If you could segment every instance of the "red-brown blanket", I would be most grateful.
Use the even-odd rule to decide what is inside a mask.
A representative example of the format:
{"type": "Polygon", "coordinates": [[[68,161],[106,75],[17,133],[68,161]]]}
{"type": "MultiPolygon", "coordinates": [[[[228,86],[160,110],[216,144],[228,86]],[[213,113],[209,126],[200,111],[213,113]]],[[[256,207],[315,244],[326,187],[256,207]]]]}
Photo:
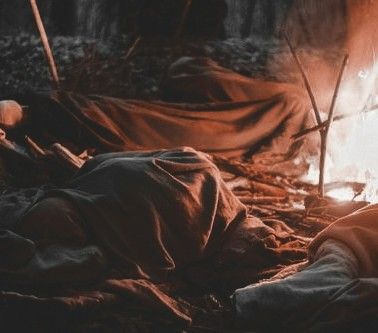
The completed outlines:
{"type": "Polygon", "coordinates": [[[98,153],[113,151],[173,148],[180,146],[190,146],[198,150],[221,155],[236,157],[262,150],[268,150],[274,153],[284,153],[288,151],[291,143],[290,136],[304,128],[309,121],[309,113],[308,100],[294,86],[251,79],[227,70],[208,60],[187,58],[181,60],[172,66],[164,90],[165,96],[170,102],[150,102],[98,96],[84,96],[67,92],[57,92],[46,95],[34,94],[28,97],[19,97],[18,100],[28,108],[25,126],[21,130],[22,134],[28,134],[42,144],[51,143],[58,141],[77,149],[95,148],[98,153]]]}
{"type": "MultiPolygon", "coordinates": [[[[190,322],[194,310],[170,296],[166,286],[174,287],[173,281],[209,288],[223,285],[223,290],[230,289],[237,278],[232,273],[233,268],[242,269],[237,279],[257,280],[259,272],[291,260],[284,253],[281,257],[275,244],[287,243],[296,238],[290,229],[279,224],[269,226],[256,219],[246,219],[246,209],[226,185],[219,171],[206,154],[194,151],[191,147],[173,150],[148,152],[123,152],[100,155],[87,162],[74,178],[63,188],[46,188],[25,190],[0,196],[0,318],[8,323],[28,326],[28,320],[34,323],[41,316],[49,318],[54,322],[72,324],[72,316],[82,317],[83,313],[93,321],[94,313],[103,313],[116,308],[117,314],[127,310],[127,302],[153,311],[155,316],[161,317],[180,327],[190,322]],[[23,321],[18,322],[13,318],[23,309],[23,321]]],[[[302,259],[293,248],[294,260],[302,259]]]]}
{"type": "MultiPolygon", "coordinates": [[[[29,193],[35,201],[26,208],[13,206],[13,222],[8,213],[7,225],[1,224],[3,230],[0,235],[0,283],[2,290],[17,291],[48,287],[56,295],[62,292],[56,285],[71,286],[79,283],[83,286],[105,280],[96,290],[112,290],[120,296],[131,295],[150,306],[159,308],[186,322],[190,320],[173,300],[153,284],[169,280],[174,272],[213,255],[221,246],[233,225],[243,222],[246,216],[246,209],[222,181],[219,171],[206,155],[188,148],[165,151],[123,153],[112,153],[98,156],[87,163],[64,189],[47,189],[29,193]],[[116,271],[117,280],[109,271],[116,271]]],[[[15,200],[9,197],[3,199],[2,211],[7,211],[6,203],[15,200]]],[[[4,293],[3,299],[15,299],[15,295],[4,293]]]]}

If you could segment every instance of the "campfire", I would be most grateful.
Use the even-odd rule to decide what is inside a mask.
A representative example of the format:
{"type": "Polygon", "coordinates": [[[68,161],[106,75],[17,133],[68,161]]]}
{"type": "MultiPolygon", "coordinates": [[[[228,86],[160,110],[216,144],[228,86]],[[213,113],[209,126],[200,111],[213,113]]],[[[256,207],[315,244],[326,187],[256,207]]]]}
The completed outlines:
{"type": "MultiPolygon", "coordinates": [[[[307,75],[305,67],[290,41],[289,37],[284,35],[295,63],[302,77],[307,92],[311,102],[316,124],[315,126],[294,135],[292,139],[297,140],[315,132],[320,134],[320,150],[318,156],[309,157],[309,171],[301,180],[318,185],[318,193],[320,197],[328,196],[342,201],[355,200],[377,202],[378,198],[378,159],[375,154],[376,149],[378,121],[377,89],[378,69],[376,62],[374,45],[367,44],[365,52],[371,52],[371,64],[360,64],[356,56],[361,54],[361,50],[354,51],[364,43],[353,39],[349,43],[353,57],[352,69],[348,71],[348,53],[341,62],[341,68],[338,75],[330,104],[329,110],[320,110],[310,81],[307,75]],[[348,73],[343,80],[344,71],[348,73]]],[[[362,22],[358,28],[352,27],[353,35],[362,36],[364,32],[368,35],[372,34],[371,22],[362,22]]],[[[332,92],[332,86],[327,89],[332,92]]],[[[322,83],[327,86],[328,82],[322,83]]]]}

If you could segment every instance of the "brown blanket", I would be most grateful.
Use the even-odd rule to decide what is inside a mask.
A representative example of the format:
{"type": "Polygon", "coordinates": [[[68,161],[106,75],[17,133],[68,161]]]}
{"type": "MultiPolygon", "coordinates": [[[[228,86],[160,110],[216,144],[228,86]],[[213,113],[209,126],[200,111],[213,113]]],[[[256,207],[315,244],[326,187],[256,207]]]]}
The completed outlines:
{"type": "Polygon", "coordinates": [[[378,205],[374,204],[361,209],[354,213],[338,220],[320,233],[317,236],[310,245],[309,252],[310,259],[314,256],[320,245],[327,239],[334,239],[342,242],[350,248],[358,259],[359,265],[359,277],[378,278],[378,205]]]}
{"type": "Polygon", "coordinates": [[[42,144],[61,142],[78,151],[87,148],[95,148],[98,153],[113,151],[173,148],[179,146],[189,146],[202,151],[236,157],[262,150],[267,150],[277,153],[284,153],[288,151],[291,143],[290,136],[304,128],[309,121],[309,110],[307,99],[294,86],[250,79],[225,69],[206,59],[188,59],[181,60],[172,66],[165,88],[165,97],[174,102],[149,102],[98,96],[84,96],[67,92],[58,92],[47,95],[34,94],[30,96],[17,98],[21,103],[29,106],[26,125],[21,130],[21,134],[28,134],[42,144]]]}
{"type": "MultiPolygon", "coordinates": [[[[232,228],[243,221],[247,210],[225,185],[220,176],[220,172],[205,154],[197,152],[190,148],[185,148],[167,151],[101,154],[88,162],[64,189],[45,189],[38,191],[30,191],[28,199],[21,198],[23,202],[28,201],[28,205],[13,206],[13,220],[8,211],[8,218],[0,223],[3,230],[0,234],[0,290],[21,291],[49,287],[49,295],[62,293],[60,285],[71,287],[77,283],[86,286],[107,279],[94,289],[105,292],[114,291],[120,296],[132,296],[151,308],[155,308],[185,322],[190,320],[175,301],[153,284],[170,279],[175,271],[211,256],[219,249],[232,228]],[[110,272],[116,271],[117,280],[110,272]]],[[[0,294],[0,299],[14,301],[23,297],[7,293],[0,294]]],[[[10,196],[3,199],[3,203],[16,201],[10,196]]],[[[59,304],[69,307],[62,298],[59,304]]],[[[38,305],[49,301],[40,299],[38,305]]],[[[5,213],[8,206],[0,207],[5,213]]]]}
{"type": "Polygon", "coordinates": [[[246,215],[246,209],[225,185],[218,170],[205,154],[197,152],[190,148],[149,152],[113,153],[98,156],[86,163],[65,190],[54,190],[57,195],[61,193],[74,203],[84,217],[85,228],[93,234],[99,245],[109,253],[114,266],[126,273],[129,277],[140,278],[166,279],[168,273],[211,254],[219,247],[231,223],[242,220],[246,215]]]}
{"type": "Polygon", "coordinates": [[[265,281],[236,290],[234,295],[235,307],[237,315],[237,322],[244,328],[260,332],[282,331],[287,332],[376,332],[378,328],[378,208],[377,204],[368,206],[338,220],[330,225],[314,238],[309,247],[309,265],[303,266],[301,270],[290,276],[283,279],[279,276],[270,281],[265,281]]]}

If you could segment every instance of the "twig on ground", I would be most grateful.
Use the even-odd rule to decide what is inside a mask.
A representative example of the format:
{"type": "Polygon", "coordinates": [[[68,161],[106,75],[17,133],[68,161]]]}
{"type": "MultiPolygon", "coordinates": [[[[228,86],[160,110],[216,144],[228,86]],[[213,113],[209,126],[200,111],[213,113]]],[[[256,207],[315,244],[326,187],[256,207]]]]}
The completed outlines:
{"type": "Polygon", "coordinates": [[[243,204],[266,204],[283,203],[288,201],[288,198],[286,197],[266,196],[240,196],[239,199],[243,204]]]}
{"type": "Polygon", "coordinates": [[[37,156],[45,156],[46,154],[46,153],[43,148],[42,148],[33,140],[28,136],[25,136],[25,141],[27,144],[31,149],[37,156]]]}
{"type": "Polygon", "coordinates": [[[126,54],[123,58],[123,62],[124,66],[128,63],[127,62],[133,53],[140,43],[142,39],[142,37],[140,36],[138,36],[131,45],[126,54]]]}

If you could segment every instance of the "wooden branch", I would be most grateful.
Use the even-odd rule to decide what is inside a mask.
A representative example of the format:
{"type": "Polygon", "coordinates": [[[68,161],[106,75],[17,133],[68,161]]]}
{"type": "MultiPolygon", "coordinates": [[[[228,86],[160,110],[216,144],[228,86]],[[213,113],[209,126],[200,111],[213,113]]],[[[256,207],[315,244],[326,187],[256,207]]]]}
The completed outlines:
{"type": "Polygon", "coordinates": [[[37,156],[46,156],[46,153],[43,148],[42,148],[33,140],[28,136],[25,136],[25,141],[26,143],[37,156]]]}
{"type": "MultiPolygon", "coordinates": [[[[295,134],[291,137],[292,139],[296,140],[300,139],[309,134],[322,129],[328,124],[328,121],[324,121],[319,125],[306,129],[295,134]]],[[[374,112],[378,111],[378,104],[377,104],[370,107],[364,111],[355,113],[350,113],[342,115],[338,115],[334,117],[333,121],[338,121],[358,116],[365,113],[374,112]]]]}
{"type": "Polygon", "coordinates": [[[326,127],[320,131],[321,135],[321,150],[320,161],[319,170],[320,168],[319,177],[319,184],[318,191],[320,196],[323,197],[324,195],[324,184],[325,166],[327,149],[328,135],[331,125],[332,125],[334,112],[337,99],[344,72],[349,59],[348,54],[344,58],[339,74],[336,85],[331,104],[326,127]]]}
{"type": "Polygon", "coordinates": [[[239,200],[244,204],[248,205],[255,204],[267,204],[282,203],[288,201],[288,197],[267,196],[238,196],[239,200]]]}
{"type": "Polygon", "coordinates": [[[56,143],[51,146],[51,151],[63,162],[74,171],[80,169],[84,164],[86,162],[74,154],[72,152],[62,145],[58,143],[56,143]]]}
{"type": "Polygon", "coordinates": [[[141,35],[140,37],[139,35],[131,45],[127,53],[123,59],[124,65],[128,64],[127,63],[127,62],[138,46],[142,39],[141,35]]]}
{"type": "Polygon", "coordinates": [[[48,64],[54,90],[55,89],[59,89],[60,83],[57,69],[51,49],[43,22],[41,18],[40,14],[36,0],[30,0],[30,3],[37,27],[39,31],[45,54],[48,64]]]}
{"type": "Polygon", "coordinates": [[[136,49],[139,45],[142,40],[142,36],[139,35],[131,44],[127,52],[123,58],[122,56],[122,61],[123,61],[119,69],[119,72],[122,73],[124,72],[128,64],[128,62],[131,57],[136,49]]]}
{"type": "Polygon", "coordinates": [[[298,56],[296,51],[293,46],[289,38],[286,33],[285,31],[283,34],[286,41],[288,45],[292,55],[300,72],[305,85],[307,91],[310,98],[313,109],[318,126],[322,123],[322,122],[318,106],[317,105],[315,97],[308,78],[306,73],[298,56]]]}

